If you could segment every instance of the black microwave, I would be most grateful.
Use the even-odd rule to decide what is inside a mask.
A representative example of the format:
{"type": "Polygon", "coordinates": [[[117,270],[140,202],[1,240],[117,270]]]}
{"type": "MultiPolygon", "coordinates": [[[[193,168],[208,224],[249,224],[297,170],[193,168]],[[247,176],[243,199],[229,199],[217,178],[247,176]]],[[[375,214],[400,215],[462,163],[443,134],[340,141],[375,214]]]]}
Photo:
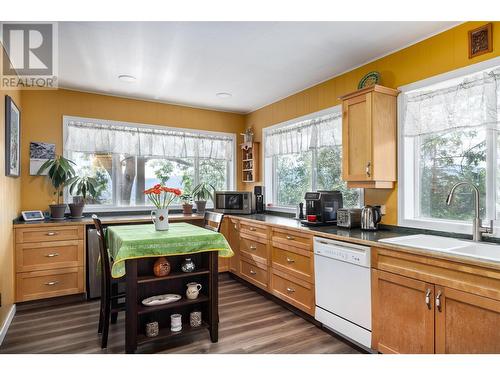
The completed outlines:
{"type": "Polygon", "coordinates": [[[215,191],[215,211],[227,214],[251,214],[255,212],[255,201],[252,192],[240,191],[215,191]]]}

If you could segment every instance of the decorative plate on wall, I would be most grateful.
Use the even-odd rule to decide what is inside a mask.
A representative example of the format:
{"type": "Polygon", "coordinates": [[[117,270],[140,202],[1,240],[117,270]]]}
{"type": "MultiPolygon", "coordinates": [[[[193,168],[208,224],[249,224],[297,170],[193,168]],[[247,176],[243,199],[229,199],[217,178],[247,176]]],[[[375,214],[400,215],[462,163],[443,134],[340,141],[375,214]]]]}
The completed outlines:
{"type": "Polygon", "coordinates": [[[379,83],[380,79],[380,73],[376,71],[372,71],[372,72],[367,73],[361,80],[358,85],[358,89],[360,89],[372,86],[379,83]]]}

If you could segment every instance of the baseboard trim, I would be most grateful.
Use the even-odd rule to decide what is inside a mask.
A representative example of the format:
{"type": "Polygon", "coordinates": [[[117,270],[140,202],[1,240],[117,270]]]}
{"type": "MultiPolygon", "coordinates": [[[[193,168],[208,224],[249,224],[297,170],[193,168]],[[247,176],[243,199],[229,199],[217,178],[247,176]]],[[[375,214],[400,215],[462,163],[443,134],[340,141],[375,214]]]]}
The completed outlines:
{"type": "Polygon", "coordinates": [[[0,346],[1,346],[9,328],[12,321],[16,313],[16,304],[12,305],[3,324],[0,329],[0,346]]]}

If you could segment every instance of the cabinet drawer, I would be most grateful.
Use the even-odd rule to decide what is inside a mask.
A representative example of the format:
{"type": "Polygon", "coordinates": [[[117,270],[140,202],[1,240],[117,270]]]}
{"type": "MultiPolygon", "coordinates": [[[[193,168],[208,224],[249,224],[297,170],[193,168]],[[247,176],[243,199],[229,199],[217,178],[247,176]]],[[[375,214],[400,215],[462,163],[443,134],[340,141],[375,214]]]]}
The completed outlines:
{"type": "Polygon", "coordinates": [[[266,268],[256,263],[251,261],[247,261],[246,259],[240,258],[240,276],[253,284],[267,290],[268,280],[268,272],[266,268]]]}
{"type": "Polygon", "coordinates": [[[260,263],[267,265],[268,263],[268,256],[267,243],[261,239],[256,239],[251,236],[249,236],[244,233],[240,233],[240,245],[239,249],[241,256],[242,256],[260,263]]]}
{"type": "Polygon", "coordinates": [[[83,239],[84,227],[83,225],[79,226],[47,226],[32,228],[16,228],[16,243],[40,242],[51,241],[62,241],[83,239]]]}
{"type": "Polygon", "coordinates": [[[313,257],[311,252],[295,248],[291,251],[272,246],[272,267],[279,270],[290,274],[307,282],[314,283],[314,278],[313,257]]]}
{"type": "Polygon", "coordinates": [[[277,270],[273,269],[271,277],[271,290],[272,294],[296,307],[301,310],[311,315],[314,315],[314,289],[313,285],[304,281],[291,276],[277,270]]]}
{"type": "Polygon", "coordinates": [[[68,268],[55,270],[19,273],[16,274],[16,301],[20,302],[45,298],[82,293],[85,291],[84,284],[84,267],[68,268]]]}
{"type": "Polygon", "coordinates": [[[264,225],[251,223],[251,222],[240,221],[240,232],[242,232],[253,235],[254,237],[266,239],[268,238],[268,231],[266,226],[264,225]]]}
{"type": "Polygon", "coordinates": [[[300,248],[306,250],[312,251],[312,236],[299,232],[273,228],[272,233],[272,242],[273,246],[280,247],[288,250],[288,246],[292,246],[300,248]]]}
{"type": "Polygon", "coordinates": [[[34,243],[16,244],[16,272],[24,272],[52,269],[84,266],[84,247],[83,240],[76,240],[72,241],[61,241],[34,243]]]}

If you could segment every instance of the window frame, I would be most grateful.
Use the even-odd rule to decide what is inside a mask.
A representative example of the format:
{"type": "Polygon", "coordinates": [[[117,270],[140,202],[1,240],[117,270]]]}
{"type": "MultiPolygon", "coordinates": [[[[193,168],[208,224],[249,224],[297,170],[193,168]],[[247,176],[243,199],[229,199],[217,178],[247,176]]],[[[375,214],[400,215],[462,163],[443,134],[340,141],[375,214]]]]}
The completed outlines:
{"type": "MultiPolygon", "coordinates": [[[[500,56],[485,61],[428,78],[406,85],[398,87],[401,93],[397,99],[398,127],[398,225],[400,226],[467,234],[472,234],[472,222],[467,222],[456,220],[450,220],[426,218],[419,217],[420,203],[419,174],[418,158],[417,154],[419,149],[418,145],[419,137],[411,139],[404,137],[403,120],[403,115],[405,108],[404,93],[420,89],[446,81],[463,77],[500,65],[500,56]],[[413,159],[411,163],[407,161],[413,159]]],[[[498,188],[495,183],[497,168],[490,168],[496,165],[496,158],[497,146],[493,136],[495,132],[490,129],[486,129],[486,140],[487,154],[486,163],[487,167],[486,188],[486,220],[494,219],[494,233],[497,234],[500,229],[500,222],[496,220],[496,212],[495,203],[500,197],[496,197],[498,188]]]]}
{"type": "MultiPolygon", "coordinates": [[[[232,148],[231,152],[232,160],[227,163],[226,171],[228,179],[228,190],[234,190],[237,175],[236,148],[236,133],[219,132],[188,128],[181,128],[168,126],[129,122],[99,119],[74,116],[63,115],[63,156],[68,157],[69,152],[64,147],[64,141],[67,135],[69,122],[74,121],[92,121],[110,125],[117,125],[138,128],[136,127],[184,132],[189,132],[203,135],[220,136],[226,136],[231,138],[232,148]]],[[[131,212],[146,211],[155,209],[154,205],[130,206],[118,206],[116,199],[119,193],[114,187],[112,192],[113,200],[113,205],[106,205],[86,204],[83,212],[131,212]]],[[[200,182],[199,169],[200,160],[204,158],[194,157],[194,175],[193,186],[200,182]]],[[[64,202],[69,203],[70,198],[68,188],[64,188],[64,202]]],[[[172,209],[182,209],[181,205],[177,204],[168,206],[172,209]]],[[[213,202],[206,207],[212,208],[213,202]]]]}
{"type": "MultiPolygon", "coordinates": [[[[266,158],[265,155],[265,148],[267,132],[277,129],[295,124],[302,121],[309,120],[327,115],[336,113],[339,114],[342,112],[342,104],[337,105],[299,117],[295,118],[264,128],[262,132],[262,141],[263,147],[261,148],[262,172],[264,177],[263,182],[266,187],[265,194],[265,202],[274,202],[272,207],[267,206],[265,210],[270,211],[292,213],[296,212],[296,206],[284,206],[274,205],[277,200],[277,184],[276,161],[277,156],[266,158]]],[[[312,156],[311,187],[313,191],[316,191],[317,185],[317,161],[318,149],[312,150],[312,156]]],[[[360,193],[360,206],[364,205],[364,189],[359,189],[360,193]]]]}

